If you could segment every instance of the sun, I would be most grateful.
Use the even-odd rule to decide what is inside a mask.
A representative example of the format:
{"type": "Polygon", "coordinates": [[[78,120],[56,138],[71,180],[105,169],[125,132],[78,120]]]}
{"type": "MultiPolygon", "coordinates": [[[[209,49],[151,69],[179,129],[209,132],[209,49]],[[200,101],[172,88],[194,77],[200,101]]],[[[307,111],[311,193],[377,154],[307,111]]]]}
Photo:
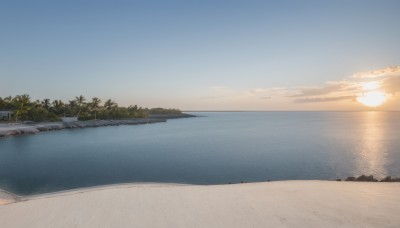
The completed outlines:
{"type": "Polygon", "coordinates": [[[371,107],[377,107],[383,104],[386,100],[386,94],[382,92],[378,91],[370,91],[372,92],[367,92],[362,94],[362,95],[357,97],[357,101],[361,103],[366,106],[371,107]]]}
{"type": "Polygon", "coordinates": [[[383,92],[379,90],[380,86],[380,83],[375,81],[371,81],[373,82],[363,83],[362,88],[363,92],[357,97],[357,101],[366,106],[371,107],[377,107],[381,105],[386,101],[387,97],[386,93],[383,92]]]}
{"type": "Polygon", "coordinates": [[[357,97],[357,101],[366,106],[371,107],[377,107],[381,105],[386,101],[387,97],[385,93],[379,90],[380,86],[380,83],[376,81],[370,81],[372,82],[367,82],[362,84],[361,86],[363,92],[357,97]]]}

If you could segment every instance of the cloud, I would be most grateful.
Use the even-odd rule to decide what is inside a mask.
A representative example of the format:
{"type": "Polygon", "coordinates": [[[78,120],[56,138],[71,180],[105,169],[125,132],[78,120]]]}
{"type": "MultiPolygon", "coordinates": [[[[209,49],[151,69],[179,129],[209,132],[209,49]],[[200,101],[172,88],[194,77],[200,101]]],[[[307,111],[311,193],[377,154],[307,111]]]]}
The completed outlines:
{"type": "Polygon", "coordinates": [[[342,89],[343,87],[343,85],[339,84],[332,84],[321,87],[307,88],[301,88],[299,89],[297,94],[291,96],[294,97],[313,96],[327,95],[331,93],[335,92],[342,89]]]}
{"type": "Polygon", "coordinates": [[[393,75],[400,75],[400,66],[391,66],[393,67],[389,67],[377,70],[365,72],[361,72],[354,74],[353,73],[353,78],[372,78],[388,76],[393,75]]]}
{"type": "Polygon", "coordinates": [[[361,87],[360,85],[351,81],[343,80],[341,81],[332,81],[326,82],[324,86],[303,87],[295,88],[283,87],[261,88],[256,88],[248,91],[247,94],[250,96],[265,100],[269,100],[273,99],[278,100],[283,102],[286,100],[287,102],[302,103],[330,102],[334,101],[354,99],[356,97],[355,94],[359,92],[361,87]]]}
{"type": "Polygon", "coordinates": [[[375,82],[380,85],[378,89],[386,93],[394,94],[400,92],[400,66],[394,66],[372,71],[356,73],[350,78],[339,81],[334,81],[326,82],[324,86],[320,86],[297,88],[297,93],[291,97],[294,103],[305,103],[328,102],[347,100],[353,100],[362,93],[365,92],[363,86],[367,83],[375,82]]]}
{"type": "Polygon", "coordinates": [[[393,76],[388,78],[387,78],[383,81],[382,85],[382,89],[386,92],[389,93],[394,94],[398,92],[400,92],[400,76],[393,76]]]}
{"type": "Polygon", "coordinates": [[[397,66],[366,72],[355,73],[352,77],[337,81],[329,81],[320,86],[309,86],[289,88],[287,87],[259,88],[251,90],[250,93],[254,94],[260,99],[282,98],[294,103],[314,103],[331,102],[349,100],[355,100],[363,91],[363,85],[368,82],[377,82],[380,86],[381,90],[387,93],[395,93],[400,92],[400,67],[397,66]]]}
{"type": "Polygon", "coordinates": [[[357,97],[353,96],[340,96],[338,97],[318,97],[304,98],[294,99],[293,102],[296,103],[309,103],[326,102],[331,102],[345,100],[353,100],[357,97]]]}
{"type": "Polygon", "coordinates": [[[291,97],[295,98],[308,97],[331,96],[341,94],[342,97],[343,95],[344,94],[355,93],[359,92],[361,87],[359,83],[354,82],[345,80],[341,80],[343,81],[332,81],[326,82],[324,86],[316,87],[309,87],[297,88],[297,93],[291,96],[291,97]]]}
{"type": "Polygon", "coordinates": [[[320,85],[312,85],[296,87],[273,87],[246,89],[233,88],[222,86],[216,86],[208,87],[208,94],[200,99],[218,99],[218,102],[242,102],[247,105],[258,104],[256,105],[268,104],[277,107],[285,107],[290,104],[323,103],[346,101],[356,101],[357,97],[366,92],[365,85],[369,83],[376,83],[377,87],[376,89],[388,94],[400,93],[400,66],[396,66],[368,72],[363,72],[357,73],[352,76],[336,81],[328,81],[320,85]]]}

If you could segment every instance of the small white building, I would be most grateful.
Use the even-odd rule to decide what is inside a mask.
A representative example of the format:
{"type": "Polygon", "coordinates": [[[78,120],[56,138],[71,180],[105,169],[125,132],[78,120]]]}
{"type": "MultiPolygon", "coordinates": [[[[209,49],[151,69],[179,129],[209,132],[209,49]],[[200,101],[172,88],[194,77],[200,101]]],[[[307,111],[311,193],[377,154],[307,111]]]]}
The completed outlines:
{"type": "Polygon", "coordinates": [[[13,111],[9,110],[0,110],[0,120],[5,120],[3,121],[11,120],[11,117],[13,113],[13,111]]]}

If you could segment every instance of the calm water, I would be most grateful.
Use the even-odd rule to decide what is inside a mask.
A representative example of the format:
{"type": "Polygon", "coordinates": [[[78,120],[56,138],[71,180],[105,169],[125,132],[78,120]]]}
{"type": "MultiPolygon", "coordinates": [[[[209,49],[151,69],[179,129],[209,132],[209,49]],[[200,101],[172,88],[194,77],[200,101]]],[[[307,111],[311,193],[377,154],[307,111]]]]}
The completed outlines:
{"type": "Polygon", "coordinates": [[[400,112],[239,112],[237,113],[194,113],[205,117],[173,120],[163,123],[147,125],[107,127],[44,132],[36,135],[15,137],[0,139],[0,188],[24,195],[43,193],[90,186],[131,182],[170,182],[200,184],[219,184],[244,181],[249,182],[272,180],[303,179],[331,179],[363,174],[372,174],[378,177],[383,177],[387,175],[400,176],[400,112]]]}

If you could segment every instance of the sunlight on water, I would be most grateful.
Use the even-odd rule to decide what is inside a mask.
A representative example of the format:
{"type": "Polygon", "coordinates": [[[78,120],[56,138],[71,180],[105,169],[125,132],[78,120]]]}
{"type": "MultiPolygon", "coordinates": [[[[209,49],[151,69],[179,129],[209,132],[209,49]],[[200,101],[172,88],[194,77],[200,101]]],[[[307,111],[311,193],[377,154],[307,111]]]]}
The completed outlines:
{"type": "Polygon", "coordinates": [[[375,173],[378,178],[384,178],[387,174],[387,170],[385,169],[387,148],[385,145],[384,140],[386,136],[385,128],[380,124],[382,123],[383,113],[379,112],[367,112],[363,115],[364,117],[362,125],[362,134],[361,141],[362,145],[360,151],[360,158],[358,164],[358,169],[360,172],[360,174],[368,174],[375,173]]]}
{"type": "Polygon", "coordinates": [[[273,180],[314,179],[333,179],[364,174],[373,175],[379,179],[389,175],[395,177],[400,176],[400,115],[396,112],[266,112],[210,113],[194,113],[204,117],[174,120],[159,124],[79,129],[45,132],[30,136],[13,137],[0,140],[0,188],[23,195],[36,194],[77,188],[120,183],[143,182],[182,183],[195,184],[219,184],[273,180]]]}

